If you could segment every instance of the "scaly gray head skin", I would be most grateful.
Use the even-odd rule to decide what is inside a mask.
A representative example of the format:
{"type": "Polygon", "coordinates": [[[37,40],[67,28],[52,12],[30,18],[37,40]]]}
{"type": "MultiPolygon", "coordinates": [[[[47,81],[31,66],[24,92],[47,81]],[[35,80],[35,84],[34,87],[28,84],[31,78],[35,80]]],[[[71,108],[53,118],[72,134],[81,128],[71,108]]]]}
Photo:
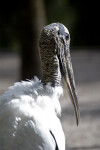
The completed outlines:
{"type": "Polygon", "coordinates": [[[64,78],[67,89],[72,103],[73,104],[76,118],[77,126],[79,123],[79,108],[77,94],[76,92],[74,78],[72,65],[71,60],[69,47],[70,43],[70,37],[69,33],[67,29],[63,24],[59,23],[53,23],[49,25],[45,26],[41,32],[39,43],[40,48],[40,52],[42,67],[43,73],[42,82],[45,84],[49,82],[50,82],[52,86],[59,86],[61,82],[61,78],[64,78]]]}

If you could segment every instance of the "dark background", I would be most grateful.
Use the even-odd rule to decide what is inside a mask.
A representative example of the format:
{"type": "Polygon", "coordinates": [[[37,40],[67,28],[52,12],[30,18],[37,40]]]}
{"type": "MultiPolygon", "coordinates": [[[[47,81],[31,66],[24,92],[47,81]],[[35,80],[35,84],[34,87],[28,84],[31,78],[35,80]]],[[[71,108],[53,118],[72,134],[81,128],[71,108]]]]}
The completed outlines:
{"type": "Polygon", "coordinates": [[[100,32],[99,9],[99,1],[94,1],[86,0],[82,1],[78,0],[30,0],[28,1],[24,0],[10,1],[12,0],[7,1],[5,0],[0,2],[0,51],[3,52],[15,52],[19,53],[21,60],[21,79],[31,78],[35,75],[36,75],[41,78],[41,70],[39,57],[38,46],[38,41],[40,32],[43,26],[53,22],[60,22],[64,24],[69,30],[71,35],[71,46],[72,50],[88,48],[88,50],[92,50],[97,49],[99,50],[100,44],[100,36],[99,38],[100,32]]]}

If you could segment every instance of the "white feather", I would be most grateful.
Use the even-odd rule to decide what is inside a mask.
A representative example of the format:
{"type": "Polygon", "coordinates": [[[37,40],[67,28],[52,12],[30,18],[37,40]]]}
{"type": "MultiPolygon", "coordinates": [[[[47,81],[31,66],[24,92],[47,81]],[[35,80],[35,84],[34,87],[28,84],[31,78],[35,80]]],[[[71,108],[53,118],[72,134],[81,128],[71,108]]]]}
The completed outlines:
{"type": "Polygon", "coordinates": [[[0,150],[55,150],[56,143],[53,137],[50,133],[51,130],[56,139],[57,144],[59,148],[59,150],[65,150],[65,139],[60,122],[58,116],[61,112],[61,109],[60,104],[58,100],[63,91],[61,86],[55,87],[51,87],[49,83],[45,86],[42,85],[41,81],[37,78],[35,76],[34,80],[30,81],[24,81],[16,83],[15,84],[14,86],[10,87],[8,91],[2,96],[0,98],[0,150]]]}

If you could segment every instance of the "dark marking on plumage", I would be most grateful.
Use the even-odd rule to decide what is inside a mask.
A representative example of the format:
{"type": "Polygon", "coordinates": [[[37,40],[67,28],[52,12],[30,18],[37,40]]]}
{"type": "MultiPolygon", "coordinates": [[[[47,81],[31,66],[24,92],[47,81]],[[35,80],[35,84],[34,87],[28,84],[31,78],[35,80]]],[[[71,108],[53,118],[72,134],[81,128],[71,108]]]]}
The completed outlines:
{"type": "Polygon", "coordinates": [[[57,142],[54,135],[50,129],[50,134],[51,134],[55,142],[55,150],[59,150],[57,143],[57,142]]]}

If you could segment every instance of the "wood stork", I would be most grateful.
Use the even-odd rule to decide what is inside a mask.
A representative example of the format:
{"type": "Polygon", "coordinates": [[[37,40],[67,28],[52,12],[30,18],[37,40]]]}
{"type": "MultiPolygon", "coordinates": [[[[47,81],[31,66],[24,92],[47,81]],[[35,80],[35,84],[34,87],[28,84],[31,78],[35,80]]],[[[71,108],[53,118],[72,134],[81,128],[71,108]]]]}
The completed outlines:
{"type": "Polygon", "coordinates": [[[74,79],[72,66],[71,61],[69,48],[70,42],[70,37],[69,33],[67,29],[63,24],[57,23],[53,23],[48,25],[42,29],[39,42],[41,60],[43,75],[41,82],[36,76],[33,80],[29,80],[16,83],[6,92],[0,97],[0,150],[65,150],[65,138],[59,118],[60,112],[61,114],[61,109],[59,101],[60,96],[63,92],[63,89],[61,85],[61,79],[64,78],[68,92],[71,100],[74,107],[77,125],[78,125],[79,121],[79,109],[74,79]]]}

